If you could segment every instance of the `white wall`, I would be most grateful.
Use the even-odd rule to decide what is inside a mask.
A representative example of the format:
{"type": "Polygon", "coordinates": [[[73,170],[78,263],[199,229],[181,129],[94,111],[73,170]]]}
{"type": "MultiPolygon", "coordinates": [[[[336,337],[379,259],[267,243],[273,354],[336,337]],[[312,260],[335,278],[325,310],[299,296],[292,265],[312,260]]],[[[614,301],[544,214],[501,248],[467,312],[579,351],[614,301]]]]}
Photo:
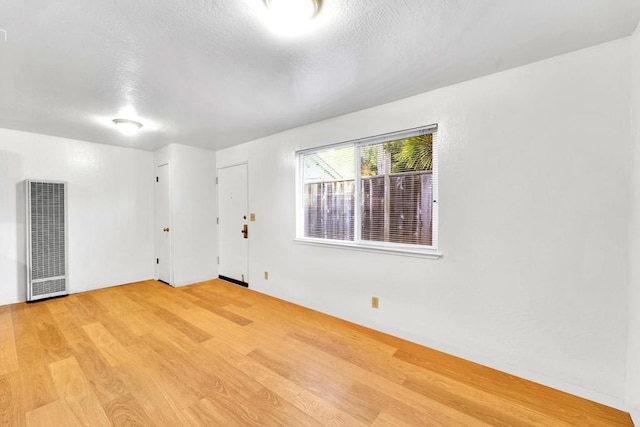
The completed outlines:
{"type": "Polygon", "coordinates": [[[640,29],[637,29],[631,40],[631,83],[632,105],[631,177],[630,206],[630,219],[629,236],[630,240],[629,259],[629,297],[628,301],[629,317],[629,334],[627,364],[627,405],[630,409],[636,425],[640,425],[640,113],[640,29]]]}
{"type": "Polygon", "coordinates": [[[217,152],[218,167],[249,161],[250,211],[257,214],[250,243],[250,284],[253,289],[428,345],[475,361],[617,407],[623,406],[627,331],[626,299],[629,195],[629,42],[628,38],[289,131],[217,152]],[[295,244],[294,150],[430,124],[440,124],[440,248],[444,258],[432,260],[295,244]],[[380,297],[380,309],[369,309],[370,297],[380,297]],[[263,270],[271,273],[268,282],[262,278],[263,270]]]}
{"type": "Polygon", "coordinates": [[[73,293],[153,278],[153,243],[151,218],[153,218],[153,154],[149,152],[29,133],[0,129],[0,305],[24,301],[26,280],[25,261],[25,201],[23,179],[63,180],[68,182],[69,291],[73,293]]]}
{"type": "Polygon", "coordinates": [[[217,228],[216,224],[217,208],[217,200],[215,180],[216,174],[216,156],[214,151],[201,149],[178,144],[171,144],[155,153],[155,166],[169,163],[171,174],[171,201],[172,265],[172,285],[179,286],[209,280],[217,276],[217,228]]]}

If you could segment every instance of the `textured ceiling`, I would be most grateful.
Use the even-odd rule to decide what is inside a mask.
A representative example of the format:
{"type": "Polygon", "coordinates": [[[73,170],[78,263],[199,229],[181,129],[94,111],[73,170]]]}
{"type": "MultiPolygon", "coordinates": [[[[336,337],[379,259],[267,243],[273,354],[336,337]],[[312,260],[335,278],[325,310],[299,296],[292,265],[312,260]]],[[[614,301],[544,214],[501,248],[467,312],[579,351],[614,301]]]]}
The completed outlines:
{"type": "Polygon", "coordinates": [[[325,0],[319,14],[312,23],[312,31],[298,37],[278,37],[266,24],[263,0],[0,0],[0,29],[6,30],[6,42],[0,30],[0,127],[152,150],[173,142],[218,149],[291,128],[630,35],[640,19],[640,0],[325,0]],[[121,136],[109,122],[125,110],[146,125],[134,139],[121,136]]]}

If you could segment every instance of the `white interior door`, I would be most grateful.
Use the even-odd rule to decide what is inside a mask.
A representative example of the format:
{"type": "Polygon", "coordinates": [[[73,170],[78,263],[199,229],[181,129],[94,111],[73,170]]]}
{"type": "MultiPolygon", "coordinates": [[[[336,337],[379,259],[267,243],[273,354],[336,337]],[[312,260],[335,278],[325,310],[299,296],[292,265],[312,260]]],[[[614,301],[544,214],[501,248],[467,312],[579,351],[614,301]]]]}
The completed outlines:
{"type": "Polygon", "coordinates": [[[157,279],[173,286],[171,278],[171,253],[170,204],[170,181],[169,164],[165,164],[157,167],[156,184],[156,215],[155,228],[157,263],[157,279]]]}
{"type": "Polygon", "coordinates": [[[248,241],[250,233],[248,229],[248,195],[247,164],[223,168],[218,170],[219,242],[219,277],[248,287],[248,241]]]}

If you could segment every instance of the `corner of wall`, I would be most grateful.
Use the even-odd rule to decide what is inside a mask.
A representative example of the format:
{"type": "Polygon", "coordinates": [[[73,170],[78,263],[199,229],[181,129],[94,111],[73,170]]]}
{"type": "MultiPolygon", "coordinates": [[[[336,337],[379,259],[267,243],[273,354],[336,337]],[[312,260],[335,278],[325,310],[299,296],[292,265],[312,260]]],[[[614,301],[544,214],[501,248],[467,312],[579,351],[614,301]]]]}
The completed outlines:
{"type": "Polygon", "coordinates": [[[627,356],[625,402],[635,424],[640,426],[640,316],[638,312],[640,305],[640,269],[634,261],[640,253],[640,238],[637,233],[640,228],[640,187],[638,183],[640,178],[640,25],[631,37],[630,46],[630,83],[631,103],[630,120],[631,124],[630,135],[630,189],[629,240],[628,295],[627,356]]]}
{"type": "Polygon", "coordinates": [[[210,188],[215,184],[215,151],[176,143],[172,143],[155,152],[156,166],[170,163],[170,210],[172,234],[171,252],[172,284],[177,287],[209,280],[218,269],[214,264],[217,254],[217,232],[215,224],[216,200],[215,191],[210,188]]]}
{"type": "Polygon", "coordinates": [[[154,152],[154,167],[167,163],[169,161],[170,153],[170,146],[166,146],[159,149],[154,152]]]}

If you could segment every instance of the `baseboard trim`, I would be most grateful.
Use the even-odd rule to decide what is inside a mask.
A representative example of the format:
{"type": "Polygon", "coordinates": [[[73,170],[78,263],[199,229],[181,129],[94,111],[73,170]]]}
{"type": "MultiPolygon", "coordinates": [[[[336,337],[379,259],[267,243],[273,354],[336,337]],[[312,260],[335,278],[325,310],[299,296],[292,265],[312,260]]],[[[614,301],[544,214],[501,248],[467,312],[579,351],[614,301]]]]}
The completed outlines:
{"type": "Polygon", "coordinates": [[[634,426],[640,427],[640,410],[630,409],[629,411],[633,422],[634,424],[634,426]]]}
{"type": "Polygon", "coordinates": [[[50,300],[59,298],[63,298],[68,296],[70,295],[69,293],[65,293],[65,294],[58,295],[50,297],[36,299],[34,300],[26,300],[27,305],[28,304],[32,304],[36,303],[50,300]]]}
{"type": "Polygon", "coordinates": [[[209,276],[201,278],[187,280],[185,281],[175,281],[174,283],[174,287],[178,288],[179,287],[187,286],[205,282],[209,282],[209,281],[217,279],[217,275],[215,276],[209,276]]]}

